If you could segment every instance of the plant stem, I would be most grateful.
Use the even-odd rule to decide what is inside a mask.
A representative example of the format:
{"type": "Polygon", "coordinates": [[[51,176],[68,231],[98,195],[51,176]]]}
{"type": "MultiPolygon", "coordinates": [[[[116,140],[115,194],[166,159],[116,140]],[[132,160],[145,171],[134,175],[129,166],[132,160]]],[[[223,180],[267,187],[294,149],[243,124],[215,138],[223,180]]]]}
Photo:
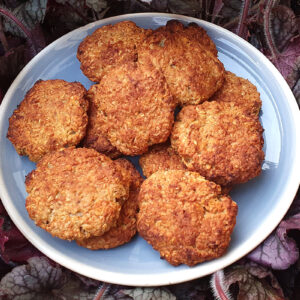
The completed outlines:
{"type": "Polygon", "coordinates": [[[0,39],[1,43],[3,46],[5,52],[7,52],[9,49],[8,43],[4,32],[3,30],[2,19],[0,16],[0,39]]]}
{"type": "Polygon", "coordinates": [[[210,283],[213,293],[216,299],[221,300],[228,300],[232,299],[232,298],[228,290],[228,286],[226,284],[223,270],[219,270],[212,275],[210,283]]]}
{"type": "Polygon", "coordinates": [[[33,39],[31,33],[23,23],[12,13],[8,10],[3,8],[4,7],[0,7],[0,15],[6,17],[15,23],[18,27],[24,34],[29,42],[29,43],[32,48],[34,52],[34,54],[37,54],[37,50],[33,41],[33,39]]]}
{"type": "Polygon", "coordinates": [[[250,0],[244,0],[242,6],[242,12],[238,25],[237,31],[237,35],[242,36],[240,37],[246,38],[244,37],[243,37],[245,29],[246,20],[247,18],[250,5],[250,0]]]}
{"type": "Polygon", "coordinates": [[[277,0],[271,0],[266,3],[265,11],[263,21],[263,26],[266,39],[266,42],[270,50],[272,59],[277,60],[277,58],[279,54],[279,52],[276,47],[270,30],[271,26],[271,11],[276,1],[277,0]]]}
{"type": "MultiPolygon", "coordinates": [[[[239,23],[239,17],[236,17],[234,18],[230,21],[223,25],[221,26],[227,29],[230,28],[236,24],[239,23]]],[[[256,4],[249,9],[249,11],[248,16],[252,16],[256,14],[257,9],[258,9],[260,4],[258,3],[256,4]]]]}
{"type": "Polygon", "coordinates": [[[104,299],[104,297],[110,288],[110,284],[104,283],[102,283],[97,291],[95,296],[93,300],[99,300],[104,299]]]}

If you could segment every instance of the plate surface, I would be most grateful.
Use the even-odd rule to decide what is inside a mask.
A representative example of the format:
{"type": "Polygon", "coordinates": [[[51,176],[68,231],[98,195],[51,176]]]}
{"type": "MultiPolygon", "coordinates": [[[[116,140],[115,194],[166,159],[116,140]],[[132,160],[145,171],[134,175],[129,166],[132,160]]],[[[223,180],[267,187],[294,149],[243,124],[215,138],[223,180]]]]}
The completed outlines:
{"type": "Polygon", "coordinates": [[[230,32],[215,25],[189,17],[167,14],[147,13],[118,16],[96,22],[73,31],[54,42],[38,54],[22,71],[15,80],[6,95],[0,109],[0,192],[3,203],[15,224],[28,239],[40,250],[55,261],[72,270],[92,278],[113,283],[136,286],[149,286],[173,284],[204,276],[229,265],[248,253],[267,237],[280,221],[291,204],[299,184],[300,157],[299,134],[295,130],[300,128],[300,114],[292,93],[283,78],[269,60],[251,45],[230,32]],[[76,58],[77,47],[84,37],[103,25],[111,24],[125,20],[133,20],[138,26],[154,29],[165,24],[169,19],[178,19],[184,23],[195,22],[204,27],[217,46],[220,58],[226,69],[248,79],[258,87],[263,104],[260,118],[264,128],[265,150],[265,159],[261,176],[234,189],[231,195],[239,207],[237,222],[228,251],[223,257],[203,263],[191,268],[186,266],[173,267],[159,257],[159,253],[155,251],[138,235],[130,243],[115,249],[94,251],[77,246],[75,242],[68,242],[55,238],[35,225],[29,218],[25,206],[26,193],[24,183],[25,175],[36,166],[25,157],[20,157],[6,137],[8,126],[8,119],[36,80],[41,79],[63,79],[69,81],[79,81],[88,89],[92,83],[81,72],[79,63],[76,58]]]}

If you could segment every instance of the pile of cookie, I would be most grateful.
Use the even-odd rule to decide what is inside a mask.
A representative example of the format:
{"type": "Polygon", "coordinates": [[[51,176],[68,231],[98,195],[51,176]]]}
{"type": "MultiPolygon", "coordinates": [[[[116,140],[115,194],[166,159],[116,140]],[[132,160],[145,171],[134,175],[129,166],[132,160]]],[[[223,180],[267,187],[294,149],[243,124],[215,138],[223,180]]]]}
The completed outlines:
{"type": "Polygon", "coordinates": [[[185,26],[176,20],[172,20],[155,30],[141,28],[131,21],[126,21],[101,27],[82,41],[78,48],[77,57],[81,64],[81,71],[94,83],[87,92],[82,84],[58,79],[36,82],[10,118],[7,136],[18,153],[37,163],[36,169],[27,175],[25,181],[27,193],[26,206],[30,218],[39,226],[54,236],[67,240],[75,240],[78,245],[94,250],[114,248],[130,241],[137,232],[172,265],[186,264],[191,266],[223,255],[228,247],[236,221],[237,205],[227,194],[233,186],[247,181],[259,175],[264,157],[263,146],[263,129],[259,120],[261,104],[260,96],[254,84],[226,70],[219,59],[216,47],[204,29],[193,23],[185,26]],[[135,167],[126,157],[138,156],[144,175],[145,181],[135,167]]]}

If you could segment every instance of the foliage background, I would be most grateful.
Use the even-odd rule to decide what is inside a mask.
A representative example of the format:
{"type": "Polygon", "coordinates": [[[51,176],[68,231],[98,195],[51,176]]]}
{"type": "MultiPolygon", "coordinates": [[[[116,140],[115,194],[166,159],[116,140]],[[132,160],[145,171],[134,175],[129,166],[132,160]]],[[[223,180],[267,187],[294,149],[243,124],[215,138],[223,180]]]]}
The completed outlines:
{"type": "MultiPolygon", "coordinates": [[[[85,24],[104,18],[127,13],[144,12],[167,12],[187,15],[212,22],[230,30],[249,42],[267,56],[280,71],[292,90],[299,106],[300,97],[300,0],[153,0],[30,0],[0,0],[0,103],[11,83],[19,72],[36,54],[53,41],[68,32],[85,24]]],[[[267,240],[246,257],[229,267],[210,276],[177,285],[158,288],[136,288],[112,285],[92,280],[67,270],[47,258],[30,244],[22,235],[11,221],[4,208],[0,202],[0,299],[150,299],[230,299],[300,299],[300,263],[299,256],[300,234],[300,193],[298,192],[293,204],[285,218],[267,240]]]]}

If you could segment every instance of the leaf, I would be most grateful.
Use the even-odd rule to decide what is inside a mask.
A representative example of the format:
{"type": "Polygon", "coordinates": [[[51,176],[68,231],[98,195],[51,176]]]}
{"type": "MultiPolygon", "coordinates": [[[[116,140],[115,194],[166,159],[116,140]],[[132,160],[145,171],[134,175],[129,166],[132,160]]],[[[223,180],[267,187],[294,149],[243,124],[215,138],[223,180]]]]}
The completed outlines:
{"type": "Polygon", "coordinates": [[[32,246],[11,221],[5,211],[1,203],[0,222],[0,253],[3,260],[7,263],[10,261],[19,262],[23,262],[30,258],[34,256],[40,256],[41,254],[37,249],[32,246]]]}
{"type": "Polygon", "coordinates": [[[41,299],[45,300],[50,299],[55,299],[53,296],[52,291],[61,287],[65,282],[65,277],[62,272],[62,270],[57,264],[51,265],[48,259],[44,257],[33,257],[28,260],[28,264],[15,267],[12,271],[3,277],[0,283],[0,289],[2,293],[16,300],[37,299],[41,299]]]}
{"type": "Polygon", "coordinates": [[[127,290],[122,290],[122,294],[130,296],[133,300],[175,300],[176,298],[170,291],[164,288],[137,288],[133,289],[127,290]]]}
{"type": "Polygon", "coordinates": [[[93,287],[98,287],[100,285],[100,281],[89,278],[77,273],[73,272],[73,275],[77,277],[84,285],[84,286],[88,288],[93,287]]]}
{"type": "Polygon", "coordinates": [[[299,297],[292,297],[295,290],[300,288],[298,283],[297,285],[297,279],[300,275],[300,261],[299,259],[296,263],[289,268],[285,270],[276,271],[274,272],[280,284],[283,289],[285,294],[288,298],[289,299],[299,299],[299,297]]]}
{"type": "Polygon", "coordinates": [[[13,9],[17,7],[20,3],[18,0],[5,0],[5,3],[6,7],[11,8],[9,9],[13,9]]]}
{"type": "Polygon", "coordinates": [[[47,14],[48,19],[52,24],[51,24],[57,31],[57,27],[61,27],[63,25],[67,29],[62,31],[62,34],[79,27],[83,25],[91,22],[96,20],[88,16],[90,11],[85,4],[85,0],[55,0],[55,2],[62,5],[57,5],[53,6],[47,14]]]}
{"type": "Polygon", "coordinates": [[[201,8],[201,6],[197,0],[186,0],[188,1],[180,0],[169,0],[168,3],[168,7],[171,13],[172,12],[173,13],[186,15],[191,16],[195,16],[200,12],[201,8]]]}
{"type": "Polygon", "coordinates": [[[94,287],[90,287],[88,288],[82,284],[82,281],[76,276],[72,273],[68,271],[65,271],[65,278],[66,276],[65,282],[59,289],[55,289],[51,292],[58,298],[56,299],[73,300],[93,300],[96,292],[96,288],[94,287]]]}
{"type": "Polygon", "coordinates": [[[216,0],[214,4],[212,16],[212,21],[214,24],[214,22],[219,15],[224,5],[223,0],[216,0]]]}
{"type": "Polygon", "coordinates": [[[300,79],[299,77],[296,83],[292,89],[293,92],[299,107],[300,109],[300,79]]]}
{"type": "Polygon", "coordinates": [[[298,37],[288,44],[286,48],[282,52],[277,54],[278,56],[274,58],[271,58],[271,60],[281,73],[286,80],[288,76],[293,70],[296,60],[300,55],[300,46],[299,48],[300,41],[300,37],[298,37]]]}
{"type": "MultiPolygon", "coordinates": [[[[299,107],[300,107],[300,56],[296,59],[292,72],[288,75],[287,80],[287,81],[295,97],[299,107]]],[[[300,199],[299,194],[294,201],[291,207],[291,210],[296,211],[300,213],[300,199]]]]}
{"type": "Polygon", "coordinates": [[[238,16],[240,13],[240,12],[242,5],[242,0],[223,0],[224,5],[220,12],[221,15],[225,18],[229,18],[231,19],[238,16]]]}
{"type": "MultiPolygon", "coordinates": [[[[43,22],[46,12],[47,0],[29,0],[23,3],[12,10],[13,15],[30,31],[34,28],[36,24],[43,22]]],[[[10,20],[6,18],[3,21],[4,30],[14,35],[19,36],[24,36],[24,34],[15,23],[10,20]]]]}
{"type": "Polygon", "coordinates": [[[277,5],[272,9],[271,14],[271,31],[273,38],[274,42],[280,52],[287,44],[297,31],[297,26],[296,17],[292,9],[288,8],[287,6],[281,5],[277,5]]]}
{"type": "MultiPolygon", "coordinates": [[[[153,0],[151,1],[146,1],[151,4],[150,5],[153,10],[162,12],[167,11],[168,5],[168,1],[166,0],[153,0]]],[[[144,2],[146,2],[145,0],[144,2]]]]}
{"type": "Polygon", "coordinates": [[[276,230],[261,244],[246,257],[258,263],[271,268],[281,270],[286,269],[296,262],[299,256],[299,250],[296,243],[293,238],[287,236],[290,230],[300,230],[300,214],[299,210],[300,208],[299,193],[298,193],[288,213],[288,217],[280,223],[276,230]]]}
{"type": "Polygon", "coordinates": [[[209,280],[210,276],[206,276],[199,279],[170,286],[168,286],[168,289],[175,295],[177,300],[193,300],[195,299],[199,300],[203,300],[207,299],[208,295],[210,295],[210,289],[209,280]]]}
{"type": "Polygon", "coordinates": [[[47,6],[47,0],[30,0],[25,2],[25,10],[32,20],[34,24],[41,23],[43,22],[46,12],[47,6]]]}
{"type": "Polygon", "coordinates": [[[284,299],[283,292],[278,282],[272,272],[263,267],[256,264],[252,262],[242,265],[240,264],[231,266],[226,270],[225,275],[225,279],[228,286],[237,283],[239,288],[237,299],[240,300],[251,300],[262,299],[275,300],[284,299]]]}
{"type": "Polygon", "coordinates": [[[105,0],[86,0],[86,5],[90,8],[91,8],[96,12],[98,13],[107,7],[107,1],[105,0]]]}

